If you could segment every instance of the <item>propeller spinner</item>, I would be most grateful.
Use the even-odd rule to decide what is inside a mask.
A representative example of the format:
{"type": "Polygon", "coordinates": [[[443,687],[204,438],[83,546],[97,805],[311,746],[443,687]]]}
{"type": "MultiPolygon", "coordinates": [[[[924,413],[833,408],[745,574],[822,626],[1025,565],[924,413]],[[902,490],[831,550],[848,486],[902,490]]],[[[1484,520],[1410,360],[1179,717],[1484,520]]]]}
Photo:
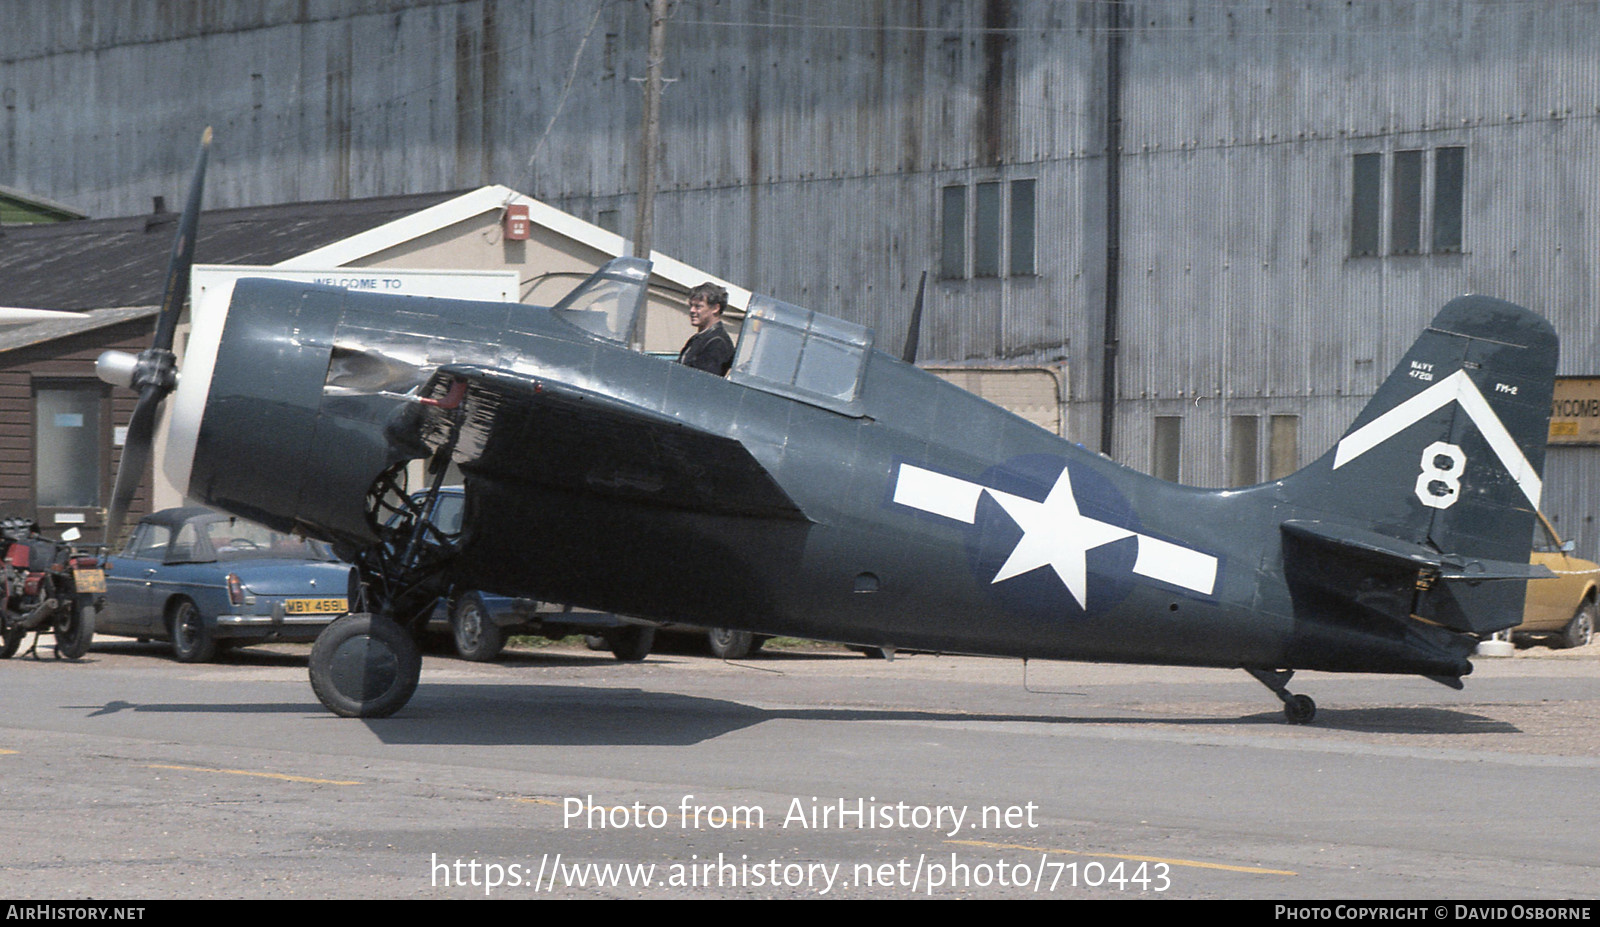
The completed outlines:
{"type": "Polygon", "coordinates": [[[136,390],[140,395],[130,422],[107,517],[105,539],[108,546],[118,541],[130,504],[150,460],[155,427],[163,401],[174,389],[179,378],[172,347],[182,306],[188,290],[212,128],[208,127],[203,134],[185,207],[179,223],[167,271],[161,305],[151,346],[136,357],[121,352],[107,351],[96,360],[96,373],[104,382],[136,390]]]}

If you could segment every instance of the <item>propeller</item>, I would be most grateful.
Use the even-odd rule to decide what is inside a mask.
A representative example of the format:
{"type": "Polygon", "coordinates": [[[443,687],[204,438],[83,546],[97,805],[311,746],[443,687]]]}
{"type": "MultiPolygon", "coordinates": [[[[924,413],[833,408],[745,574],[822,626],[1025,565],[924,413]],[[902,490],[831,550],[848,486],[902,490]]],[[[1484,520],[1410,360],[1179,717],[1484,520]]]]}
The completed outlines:
{"type": "Polygon", "coordinates": [[[203,133],[186,204],[180,219],[167,270],[163,294],[151,347],[134,357],[123,352],[107,351],[96,360],[97,375],[106,382],[133,389],[140,394],[129,425],[106,522],[105,542],[110,545],[117,543],[129,508],[150,459],[155,428],[162,403],[176,386],[178,374],[172,347],[181,310],[188,291],[207,160],[213,132],[208,126],[203,133]]]}

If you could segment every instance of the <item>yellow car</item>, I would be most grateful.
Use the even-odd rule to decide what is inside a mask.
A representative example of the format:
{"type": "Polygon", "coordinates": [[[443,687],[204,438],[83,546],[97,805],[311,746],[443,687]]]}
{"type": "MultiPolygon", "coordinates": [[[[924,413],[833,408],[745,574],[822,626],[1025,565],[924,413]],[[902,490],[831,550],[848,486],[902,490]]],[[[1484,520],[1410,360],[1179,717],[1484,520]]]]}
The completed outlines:
{"type": "Polygon", "coordinates": [[[1592,640],[1597,616],[1597,584],[1600,580],[1600,567],[1593,562],[1572,556],[1573,543],[1562,541],[1541,513],[1534,529],[1532,564],[1546,566],[1557,574],[1556,578],[1529,581],[1523,622],[1512,630],[1514,634],[1543,635],[1552,646],[1565,648],[1588,645],[1592,640]]]}

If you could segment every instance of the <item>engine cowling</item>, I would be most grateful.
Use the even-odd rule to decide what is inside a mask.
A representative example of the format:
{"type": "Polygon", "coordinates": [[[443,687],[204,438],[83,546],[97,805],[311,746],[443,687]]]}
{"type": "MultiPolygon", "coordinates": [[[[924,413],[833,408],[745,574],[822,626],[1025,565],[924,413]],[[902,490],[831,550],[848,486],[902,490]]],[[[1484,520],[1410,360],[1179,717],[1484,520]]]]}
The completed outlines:
{"type": "Polygon", "coordinates": [[[238,280],[226,312],[196,319],[171,413],[166,474],[186,496],[283,531],[298,531],[356,548],[374,542],[365,513],[364,498],[377,477],[392,464],[419,456],[420,448],[393,445],[385,435],[385,425],[405,403],[406,382],[424,380],[427,368],[394,355],[418,353],[403,349],[416,338],[391,334],[390,352],[377,362],[388,374],[349,385],[351,368],[372,368],[350,358],[371,358],[349,323],[351,304],[361,297],[336,288],[258,279],[238,280]]]}

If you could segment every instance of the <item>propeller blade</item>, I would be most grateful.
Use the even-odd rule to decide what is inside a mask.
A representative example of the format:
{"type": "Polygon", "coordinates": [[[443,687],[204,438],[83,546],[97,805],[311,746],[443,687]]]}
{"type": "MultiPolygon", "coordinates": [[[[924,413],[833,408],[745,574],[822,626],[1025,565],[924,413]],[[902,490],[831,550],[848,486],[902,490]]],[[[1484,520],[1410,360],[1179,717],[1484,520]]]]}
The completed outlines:
{"type": "Polygon", "coordinates": [[[167,351],[171,350],[181,309],[188,292],[206,168],[213,132],[208,126],[203,134],[184,211],[180,220],[170,259],[152,348],[167,351]]]}
{"type": "Polygon", "coordinates": [[[128,510],[141,482],[150,458],[156,420],[165,394],[156,386],[152,385],[143,390],[130,421],[107,517],[104,539],[108,547],[117,544],[128,510]]]}
{"type": "Polygon", "coordinates": [[[128,358],[101,358],[96,367],[104,380],[139,390],[140,396],[131,418],[106,519],[105,542],[109,547],[117,543],[130,506],[150,461],[155,428],[162,403],[175,386],[176,374],[172,347],[179,318],[188,291],[212,130],[209,126],[203,134],[186,203],[177,230],[166,274],[159,316],[151,346],[130,365],[128,358]]]}

